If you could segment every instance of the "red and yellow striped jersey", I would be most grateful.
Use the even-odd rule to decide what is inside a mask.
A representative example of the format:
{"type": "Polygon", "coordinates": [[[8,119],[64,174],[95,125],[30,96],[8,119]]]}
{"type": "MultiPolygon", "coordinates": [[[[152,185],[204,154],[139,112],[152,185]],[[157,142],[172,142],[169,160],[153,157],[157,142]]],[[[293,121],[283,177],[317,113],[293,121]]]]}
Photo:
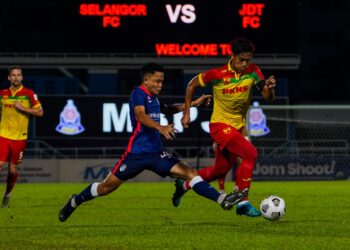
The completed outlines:
{"type": "Polygon", "coordinates": [[[17,110],[14,105],[15,101],[19,101],[24,107],[29,108],[36,108],[42,106],[36,94],[31,90],[21,86],[18,90],[14,92],[10,89],[6,89],[0,90],[1,117],[0,124],[0,136],[6,138],[14,140],[23,140],[27,139],[28,133],[29,115],[24,113],[17,110]]]}
{"type": "Polygon", "coordinates": [[[251,101],[252,87],[260,81],[264,79],[264,77],[260,69],[254,64],[250,64],[246,70],[241,74],[236,73],[231,66],[231,60],[229,63],[221,67],[199,74],[199,81],[202,87],[212,86],[213,90],[214,107],[210,122],[214,123],[218,122],[227,124],[239,130],[243,126],[245,126],[245,116],[251,101]]]}

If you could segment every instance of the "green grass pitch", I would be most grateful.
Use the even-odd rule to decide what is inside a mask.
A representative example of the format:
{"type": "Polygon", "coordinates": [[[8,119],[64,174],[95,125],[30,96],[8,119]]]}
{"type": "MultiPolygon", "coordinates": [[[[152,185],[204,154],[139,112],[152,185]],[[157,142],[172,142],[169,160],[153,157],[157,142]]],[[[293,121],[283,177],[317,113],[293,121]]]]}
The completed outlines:
{"type": "MultiPolygon", "coordinates": [[[[213,202],[196,195],[191,191],[184,198],[180,208],[173,208],[170,200],[174,187],[172,183],[126,183],[118,190],[108,196],[96,199],[79,207],[65,223],[58,222],[58,210],[70,194],[79,192],[87,184],[18,184],[15,188],[11,202],[11,207],[7,209],[0,209],[0,249],[350,249],[350,181],[327,182],[253,182],[250,197],[254,205],[258,205],[263,198],[270,194],[277,194],[286,200],[287,213],[281,221],[271,222],[261,218],[252,219],[236,216],[235,210],[225,211],[213,202]]],[[[227,192],[232,188],[232,183],[227,183],[227,192]]],[[[0,192],[5,188],[1,185],[0,192]]]]}

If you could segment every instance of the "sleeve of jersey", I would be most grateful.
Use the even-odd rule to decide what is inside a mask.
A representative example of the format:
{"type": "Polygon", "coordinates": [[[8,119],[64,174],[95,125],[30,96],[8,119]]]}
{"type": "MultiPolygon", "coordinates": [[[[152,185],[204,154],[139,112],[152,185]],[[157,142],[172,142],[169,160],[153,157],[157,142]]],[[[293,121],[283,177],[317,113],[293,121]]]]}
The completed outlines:
{"type": "Polygon", "coordinates": [[[214,80],[218,79],[218,71],[216,69],[212,69],[212,70],[207,71],[198,75],[199,82],[202,87],[205,87],[209,85],[214,82],[214,80]]]}
{"type": "Polygon", "coordinates": [[[41,104],[39,100],[37,95],[32,91],[29,91],[29,96],[31,103],[31,107],[33,108],[37,108],[41,107],[41,104]]]}
{"type": "Polygon", "coordinates": [[[265,78],[262,72],[258,66],[254,65],[252,66],[252,70],[253,72],[255,77],[254,82],[254,84],[257,84],[265,79],[265,78]]]}
{"type": "Polygon", "coordinates": [[[143,95],[138,91],[134,91],[131,98],[132,104],[134,107],[137,106],[143,106],[145,105],[144,100],[144,95],[143,95]]]}

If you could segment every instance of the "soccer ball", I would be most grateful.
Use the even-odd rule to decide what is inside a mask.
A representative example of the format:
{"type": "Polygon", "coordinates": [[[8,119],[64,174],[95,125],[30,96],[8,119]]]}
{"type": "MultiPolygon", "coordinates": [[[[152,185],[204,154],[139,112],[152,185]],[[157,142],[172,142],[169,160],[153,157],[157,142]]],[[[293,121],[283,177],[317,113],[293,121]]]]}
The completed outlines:
{"type": "Polygon", "coordinates": [[[260,210],[264,218],[271,221],[275,221],[281,219],[286,212],[285,206],[285,202],[281,197],[274,195],[270,195],[270,196],[261,201],[260,208],[260,210]]]}

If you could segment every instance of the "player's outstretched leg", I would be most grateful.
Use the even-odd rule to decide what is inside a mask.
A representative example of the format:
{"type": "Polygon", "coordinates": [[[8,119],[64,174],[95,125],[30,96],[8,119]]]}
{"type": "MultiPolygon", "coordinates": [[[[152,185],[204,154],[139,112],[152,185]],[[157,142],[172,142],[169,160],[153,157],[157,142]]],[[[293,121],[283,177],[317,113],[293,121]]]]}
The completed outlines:
{"type": "MultiPolygon", "coordinates": [[[[215,165],[203,168],[198,171],[198,175],[202,177],[204,181],[208,182],[208,183],[219,178],[225,178],[226,175],[232,167],[233,163],[237,159],[233,156],[233,160],[227,160],[224,154],[217,147],[216,154],[215,165]]],[[[174,206],[177,207],[180,205],[182,196],[191,188],[189,184],[189,179],[185,180],[185,181],[178,179],[176,179],[175,184],[176,189],[174,194],[173,195],[172,201],[174,206]]],[[[226,192],[222,192],[220,193],[224,193],[226,192]]]]}
{"type": "Polygon", "coordinates": [[[77,195],[71,195],[68,200],[59,211],[59,221],[63,222],[68,219],[78,206],[83,203],[93,199],[96,197],[106,195],[112,192],[118,188],[123,182],[114,175],[115,174],[110,173],[106,179],[101,183],[92,183],[80,193],[77,195]]]}
{"type": "Polygon", "coordinates": [[[223,209],[228,210],[230,209],[239,202],[243,200],[248,194],[248,189],[243,190],[239,192],[235,191],[227,195],[225,193],[221,194],[214,188],[204,181],[201,176],[199,176],[196,170],[190,167],[182,162],[180,162],[172,167],[171,171],[172,175],[184,178],[189,180],[189,186],[198,194],[220,204],[223,209]]]}

